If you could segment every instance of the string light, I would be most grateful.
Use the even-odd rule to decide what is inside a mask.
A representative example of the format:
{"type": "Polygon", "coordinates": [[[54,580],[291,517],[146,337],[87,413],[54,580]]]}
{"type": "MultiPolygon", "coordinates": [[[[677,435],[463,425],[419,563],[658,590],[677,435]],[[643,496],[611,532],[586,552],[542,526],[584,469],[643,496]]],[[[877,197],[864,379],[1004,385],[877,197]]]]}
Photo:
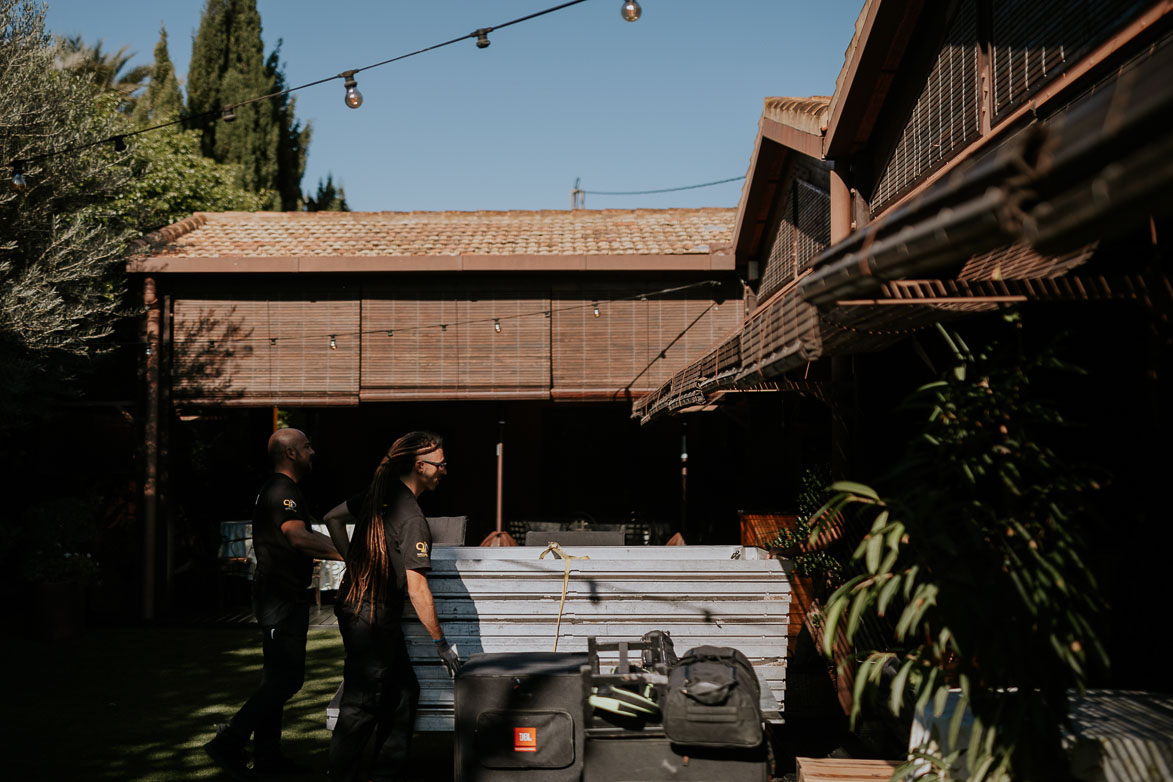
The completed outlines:
{"type": "Polygon", "coordinates": [[[640,19],[642,12],[642,8],[637,0],[625,0],[621,9],[621,15],[624,20],[628,22],[634,22],[640,19]]]}
{"type": "MultiPolygon", "coordinates": [[[[478,47],[483,48],[489,44],[487,33],[524,22],[586,2],[586,0],[568,0],[555,6],[520,17],[491,27],[481,28],[465,35],[375,63],[286,89],[240,101],[233,104],[201,113],[181,116],[165,122],[97,140],[44,153],[25,159],[33,162],[80,151],[113,141],[119,136],[129,137],[181,124],[190,124],[197,121],[218,117],[226,122],[236,121],[235,109],[265,100],[284,97],[294,92],[339,78],[347,79],[346,105],[356,109],[362,102],[361,94],[355,88],[353,100],[351,94],[351,88],[357,85],[352,76],[360,70],[368,70],[454,44],[469,38],[476,38],[478,47]]],[[[641,12],[637,2],[630,0],[624,6],[624,18],[634,22],[641,12]],[[632,7],[635,16],[629,19],[628,5],[632,7]]]]}
{"type": "Polygon", "coordinates": [[[494,318],[494,328],[495,332],[500,333],[502,329],[499,318],[494,318]]]}
{"type": "MultiPolygon", "coordinates": [[[[424,331],[438,327],[445,332],[450,325],[472,325],[542,316],[549,320],[554,312],[567,312],[598,307],[601,315],[601,304],[623,302],[649,302],[651,298],[703,287],[719,288],[720,283],[712,279],[613,299],[593,300],[589,303],[571,304],[566,306],[502,316],[491,316],[459,321],[455,323],[427,323],[406,327],[406,331],[424,331]]],[[[271,345],[276,345],[278,341],[316,340],[324,337],[336,341],[340,337],[351,336],[361,339],[366,336],[377,334],[393,337],[397,329],[401,332],[405,330],[403,326],[394,328],[381,328],[330,334],[303,334],[297,337],[248,337],[220,340],[222,342],[263,342],[267,340],[271,345]]],[[[177,345],[203,341],[202,339],[177,339],[177,345]]],[[[216,347],[216,339],[208,339],[208,345],[212,348],[216,347]]],[[[708,308],[701,313],[707,313],[708,308]]]]}
{"type": "Polygon", "coordinates": [[[337,344],[336,340],[335,335],[330,335],[329,346],[331,350],[337,350],[337,344]]]}
{"type": "Polygon", "coordinates": [[[352,109],[357,109],[363,104],[363,97],[357,88],[357,83],[354,77],[356,70],[348,70],[339,75],[345,78],[344,85],[346,89],[344,98],[346,106],[352,109]]]}
{"type": "Polygon", "coordinates": [[[593,314],[596,318],[600,317],[599,302],[594,300],[593,305],[593,314]]]}
{"type": "Polygon", "coordinates": [[[113,145],[115,152],[124,152],[127,148],[124,136],[119,135],[114,138],[113,145]]]}
{"type": "Polygon", "coordinates": [[[22,162],[18,161],[13,163],[13,176],[11,182],[11,189],[19,193],[24,192],[27,188],[27,183],[23,174],[23,166],[22,162]]]}

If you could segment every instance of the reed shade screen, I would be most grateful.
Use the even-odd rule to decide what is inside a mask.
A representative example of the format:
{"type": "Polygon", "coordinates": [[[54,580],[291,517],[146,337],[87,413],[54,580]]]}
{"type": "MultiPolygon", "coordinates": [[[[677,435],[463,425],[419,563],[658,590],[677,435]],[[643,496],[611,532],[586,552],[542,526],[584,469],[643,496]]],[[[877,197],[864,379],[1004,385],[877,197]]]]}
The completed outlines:
{"type": "Polygon", "coordinates": [[[276,398],[288,403],[357,402],[359,373],[359,302],[342,294],[318,293],[312,301],[298,295],[269,291],[264,299],[180,298],[173,305],[173,385],[176,398],[217,400],[259,404],[275,403],[276,398]],[[329,347],[329,334],[335,334],[336,350],[329,347]]]}
{"type": "Polygon", "coordinates": [[[758,294],[763,299],[768,298],[795,278],[796,211],[795,206],[796,187],[793,177],[793,166],[787,181],[780,190],[782,197],[780,201],[775,204],[769,230],[769,248],[758,294]]]}
{"type": "Polygon", "coordinates": [[[898,141],[880,167],[881,173],[874,190],[871,206],[873,217],[911,189],[962,148],[980,135],[978,68],[975,5],[973,0],[963,0],[958,5],[935,61],[909,114],[905,119],[898,141]]]}
{"type": "Polygon", "coordinates": [[[704,355],[723,337],[741,325],[741,301],[728,301],[712,312],[713,300],[705,298],[650,298],[646,300],[606,301],[630,293],[599,290],[598,295],[600,317],[595,318],[591,304],[593,293],[554,293],[552,369],[554,395],[596,397],[620,394],[631,381],[644,372],[631,388],[632,393],[645,393],[657,388],[692,361],[704,355]],[[670,348],[664,349],[699,315],[701,319],[670,348]],[[652,363],[663,349],[666,358],[652,363]]]}
{"type": "Polygon", "coordinates": [[[775,205],[769,229],[769,247],[758,298],[766,299],[794,280],[799,273],[809,268],[816,256],[830,245],[830,219],[829,172],[822,167],[796,162],[787,171],[786,182],[780,190],[782,197],[775,205]]]}
{"type": "Polygon", "coordinates": [[[491,297],[447,293],[444,299],[433,293],[397,293],[395,297],[363,300],[362,399],[395,399],[474,398],[509,396],[515,398],[545,398],[549,396],[550,322],[542,313],[550,307],[549,300],[499,294],[491,297]],[[494,329],[493,318],[499,319],[501,332],[494,329]]]}
{"type": "Polygon", "coordinates": [[[1032,0],[1028,2],[994,2],[992,11],[993,116],[996,122],[1024,102],[1041,87],[1052,80],[1072,62],[1086,55],[1092,47],[1102,42],[1128,22],[1148,4],[1131,0],[1032,0]]]}

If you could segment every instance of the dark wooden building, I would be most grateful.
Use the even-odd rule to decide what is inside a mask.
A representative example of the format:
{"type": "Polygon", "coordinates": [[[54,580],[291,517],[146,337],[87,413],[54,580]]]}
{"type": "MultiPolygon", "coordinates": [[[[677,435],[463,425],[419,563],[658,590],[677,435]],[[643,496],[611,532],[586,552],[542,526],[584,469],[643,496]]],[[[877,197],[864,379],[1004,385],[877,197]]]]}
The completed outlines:
{"type": "Polygon", "coordinates": [[[476,542],[495,526],[496,447],[504,427],[503,514],[506,520],[560,520],[575,515],[611,522],[639,519],[680,522],[679,437],[642,431],[630,417],[630,402],[659,385],[743,322],[742,289],[734,274],[731,241],[733,209],[520,212],[198,214],[144,238],[128,269],[142,281],[147,309],[144,347],[147,381],[144,518],[148,561],[168,570],[186,540],[214,537],[217,521],[248,516],[255,480],[265,471],[263,442],[278,419],[309,431],[320,456],[308,493],[318,513],[363,486],[393,438],[412,428],[433,428],[445,435],[451,468],[445,491],[428,498],[430,514],[470,516],[469,541],[476,542]],[[633,479],[604,482],[619,463],[633,479]]]}
{"type": "MultiPolygon", "coordinates": [[[[1087,378],[1060,391],[1069,419],[1077,424],[1066,457],[1111,475],[1099,501],[1112,528],[1095,548],[1111,613],[1110,634],[1117,686],[1170,687],[1170,677],[1143,662],[1155,594],[1162,592],[1163,551],[1168,550],[1167,511],[1149,489],[1166,481],[1170,432],[1168,392],[1173,294],[1167,262],[1173,195],[1173,3],[1148,0],[954,0],[950,2],[871,0],[864,3],[843,68],[830,97],[767,98],[733,235],[734,267],[748,288],[746,323],[633,405],[633,414],[650,428],[675,419],[699,422],[720,409],[774,440],[775,464],[790,470],[826,461],[836,476],[869,481],[883,473],[899,433],[891,423],[902,397],[934,378],[933,325],[948,321],[980,334],[1006,305],[1018,305],[1037,335],[1062,336],[1087,378]],[[789,425],[766,430],[754,423],[765,415],[789,425]]],[[[790,511],[791,496],[779,490],[773,510],[790,511]]]]}

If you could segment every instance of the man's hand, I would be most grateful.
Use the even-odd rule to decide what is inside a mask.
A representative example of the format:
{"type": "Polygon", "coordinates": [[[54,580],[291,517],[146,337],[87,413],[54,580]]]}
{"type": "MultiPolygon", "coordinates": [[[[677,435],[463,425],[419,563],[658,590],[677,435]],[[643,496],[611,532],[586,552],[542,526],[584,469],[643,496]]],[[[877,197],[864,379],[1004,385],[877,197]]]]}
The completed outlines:
{"type": "Polygon", "coordinates": [[[435,641],[437,652],[447,669],[450,676],[454,678],[461,667],[461,663],[456,646],[450,643],[443,637],[435,641]]]}

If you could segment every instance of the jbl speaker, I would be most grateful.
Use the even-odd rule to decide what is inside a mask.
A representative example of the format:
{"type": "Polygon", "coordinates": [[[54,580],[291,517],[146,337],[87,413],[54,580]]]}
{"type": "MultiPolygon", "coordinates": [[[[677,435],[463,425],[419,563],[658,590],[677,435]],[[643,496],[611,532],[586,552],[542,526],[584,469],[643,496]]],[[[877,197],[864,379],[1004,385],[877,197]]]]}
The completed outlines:
{"type": "Polygon", "coordinates": [[[539,782],[579,782],[582,775],[585,745],[584,720],[584,666],[588,665],[587,653],[506,653],[473,655],[455,677],[455,782],[504,782],[516,780],[539,782]]]}

